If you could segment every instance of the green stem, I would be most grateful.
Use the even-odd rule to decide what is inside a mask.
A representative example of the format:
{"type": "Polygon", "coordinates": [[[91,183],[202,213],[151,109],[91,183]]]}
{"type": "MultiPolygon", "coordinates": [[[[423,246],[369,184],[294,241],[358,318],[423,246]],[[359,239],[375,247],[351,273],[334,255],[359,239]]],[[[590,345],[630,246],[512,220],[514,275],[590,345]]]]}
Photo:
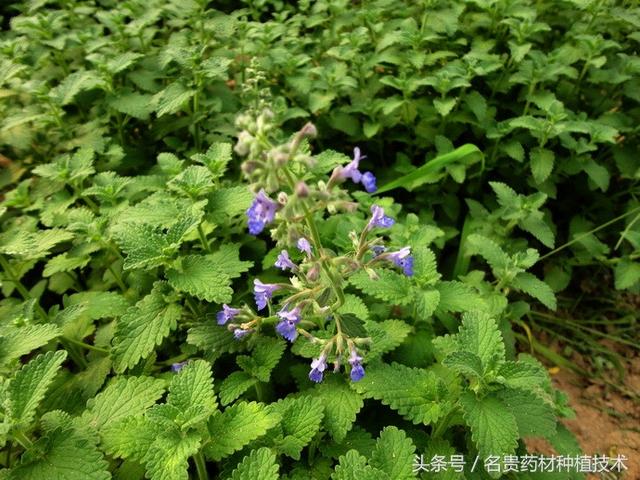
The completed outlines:
{"type": "MultiPolygon", "coordinates": [[[[0,265],[4,271],[7,276],[9,281],[13,283],[16,289],[23,298],[24,300],[28,301],[33,299],[29,292],[20,281],[18,277],[10,263],[3,255],[0,255],[0,265]]],[[[35,307],[39,315],[40,315],[45,322],[48,318],[47,314],[36,300],[35,307]]]]}
{"type": "Polygon", "coordinates": [[[205,251],[209,253],[211,252],[210,246],[205,234],[205,233],[202,228],[203,227],[200,223],[197,228],[201,243],[205,251]]]}
{"type": "Polygon", "coordinates": [[[107,265],[108,270],[114,278],[114,279],[123,293],[127,290],[127,288],[122,279],[120,275],[113,269],[112,265],[107,265]]]}
{"type": "Polygon", "coordinates": [[[263,387],[259,381],[254,384],[254,386],[256,393],[256,397],[259,403],[260,402],[264,402],[265,396],[263,387]]]}
{"type": "Polygon", "coordinates": [[[571,245],[587,237],[592,234],[605,228],[619,221],[628,216],[640,211],[640,207],[638,207],[617,217],[589,231],[575,237],[575,238],[568,242],[540,257],[538,261],[541,261],[570,246],[571,245]]]}
{"type": "Polygon", "coordinates": [[[68,351],[69,355],[74,363],[79,367],[84,369],[88,366],[87,362],[83,355],[79,352],[74,342],[68,341],[68,339],[62,338],[60,340],[61,345],[68,351]]]}
{"type": "Polygon", "coordinates": [[[102,353],[109,354],[109,350],[98,347],[67,337],[63,337],[65,341],[86,349],[102,353]]]}
{"type": "Polygon", "coordinates": [[[208,475],[205,460],[201,452],[197,452],[193,457],[197,472],[199,480],[208,480],[208,475]]]}
{"type": "Polygon", "coordinates": [[[23,432],[19,430],[12,432],[12,436],[16,442],[17,442],[25,449],[29,449],[33,446],[33,442],[24,434],[24,432],[23,432]]]}

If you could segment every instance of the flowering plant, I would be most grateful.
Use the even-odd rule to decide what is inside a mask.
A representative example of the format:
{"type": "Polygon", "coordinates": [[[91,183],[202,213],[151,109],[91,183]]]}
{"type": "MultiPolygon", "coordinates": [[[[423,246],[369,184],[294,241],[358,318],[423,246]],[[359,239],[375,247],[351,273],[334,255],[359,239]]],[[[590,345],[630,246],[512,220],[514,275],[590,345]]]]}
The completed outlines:
{"type": "Polygon", "coordinates": [[[338,252],[326,247],[319,233],[318,223],[327,221],[326,217],[341,211],[355,213],[359,207],[342,185],[348,180],[362,185],[369,194],[376,190],[376,180],[373,172],[360,172],[360,161],[366,158],[356,146],[353,159],[345,165],[336,165],[328,179],[318,172],[316,159],[310,155],[304,142],[316,133],[315,127],[309,122],[285,144],[276,146],[269,139],[273,117],[267,109],[254,121],[248,116],[241,116],[238,123],[242,128],[235,150],[246,157],[241,168],[255,195],[246,213],[249,234],[260,235],[268,228],[279,252],[273,266],[292,275],[287,282],[267,283],[255,278],[253,290],[257,313],[248,304],[236,309],[225,304],[217,316],[219,325],[226,324],[238,340],[275,322],[275,333],[293,343],[300,335],[313,344],[320,346],[320,353],[311,363],[309,378],[318,383],[322,381],[329,361],[335,373],[343,366],[349,369],[351,381],[360,381],[365,375],[362,355],[370,341],[356,317],[345,317],[340,311],[345,301],[344,289],[348,279],[358,272],[364,271],[373,280],[378,278],[377,270],[399,267],[407,277],[413,275],[413,259],[410,246],[392,249],[385,245],[384,232],[396,223],[379,204],[371,204],[369,218],[359,229],[348,232],[350,247],[338,252]],[[331,333],[326,339],[313,334],[316,329],[331,333]],[[297,264],[292,258],[290,251],[299,253],[297,264]],[[268,312],[264,316],[257,312],[268,312]]]}

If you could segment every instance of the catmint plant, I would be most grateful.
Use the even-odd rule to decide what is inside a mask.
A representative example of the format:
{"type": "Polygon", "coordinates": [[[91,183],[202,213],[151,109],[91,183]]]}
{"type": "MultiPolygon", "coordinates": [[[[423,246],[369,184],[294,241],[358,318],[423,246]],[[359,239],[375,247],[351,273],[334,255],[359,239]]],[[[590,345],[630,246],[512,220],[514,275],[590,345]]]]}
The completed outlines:
{"type": "Polygon", "coordinates": [[[350,231],[351,249],[336,252],[325,247],[318,232],[318,222],[337,212],[357,212],[360,208],[346,189],[348,180],[372,193],[376,188],[373,172],[360,172],[360,163],[365,157],[358,147],[354,148],[352,160],[345,165],[336,165],[328,180],[314,173],[315,159],[302,144],[316,135],[316,127],[309,122],[287,142],[281,145],[274,145],[270,139],[274,116],[266,109],[255,119],[246,114],[238,118],[238,125],[241,129],[235,151],[246,157],[241,168],[255,197],[246,212],[248,232],[253,235],[268,233],[279,250],[273,266],[291,275],[287,283],[265,283],[256,277],[253,290],[257,314],[248,306],[234,308],[224,305],[218,316],[218,324],[225,324],[239,340],[254,332],[262,332],[267,325],[275,324],[275,333],[292,343],[300,336],[321,347],[321,354],[310,363],[309,379],[315,382],[322,382],[329,361],[333,363],[335,373],[344,365],[355,383],[365,376],[363,362],[371,339],[352,335],[345,330],[339,309],[344,303],[344,288],[349,277],[361,270],[374,280],[379,269],[398,268],[407,276],[413,275],[413,260],[409,245],[396,249],[385,245],[384,233],[396,223],[378,204],[371,206],[368,219],[359,231],[350,231]],[[313,333],[318,328],[332,332],[330,338],[320,338],[313,333]],[[295,263],[292,257],[296,249],[304,255],[295,263]]]}

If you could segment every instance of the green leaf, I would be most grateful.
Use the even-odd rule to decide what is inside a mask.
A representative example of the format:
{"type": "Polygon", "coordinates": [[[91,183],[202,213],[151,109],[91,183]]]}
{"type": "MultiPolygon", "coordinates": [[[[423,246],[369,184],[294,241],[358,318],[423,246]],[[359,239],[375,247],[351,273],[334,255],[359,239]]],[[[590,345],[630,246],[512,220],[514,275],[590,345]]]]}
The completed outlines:
{"type": "Polygon", "coordinates": [[[340,316],[340,320],[341,327],[343,331],[348,337],[353,338],[366,338],[368,335],[368,331],[364,327],[364,322],[356,316],[352,314],[344,314],[340,316]]]}
{"type": "Polygon", "coordinates": [[[429,320],[438,308],[440,304],[441,296],[440,291],[434,289],[432,290],[420,290],[415,292],[416,296],[416,320],[429,320]]]}
{"type": "Polygon", "coordinates": [[[216,262],[212,259],[210,255],[190,255],[188,256],[180,257],[176,263],[176,268],[169,269],[166,273],[169,284],[175,289],[189,294],[200,299],[215,303],[227,303],[231,301],[233,291],[230,286],[231,282],[230,278],[225,274],[216,262]]]}
{"type": "Polygon", "coordinates": [[[436,288],[440,295],[440,300],[437,307],[437,311],[448,312],[459,312],[482,309],[485,305],[483,298],[477,293],[473,287],[464,283],[456,281],[443,281],[436,284],[436,288]]]}
{"type": "Polygon", "coordinates": [[[188,480],[188,459],[192,456],[197,453],[200,448],[201,442],[199,435],[194,432],[190,432],[184,433],[176,429],[170,429],[161,432],[154,440],[154,441],[143,458],[147,472],[147,477],[153,480],[188,480]]]}
{"type": "Polygon", "coordinates": [[[367,459],[363,456],[359,454],[357,450],[351,449],[344,455],[339,457],[339,463],[336,467],[334,472],[331,476],[331,480],[390,480],[390,477],[385,473],[367,464],[367,459]]]}
{"type": "Polygon", "coordinates": [[[350,278],[350,282],[366,294],[388,303],[403,305],[410,303],[413,297],[410,295],[411,285],[410,280],[405,276],[391,270],[380,270],[376,272],[379,276],[378,280],[373,280],[363,271],[357,273],[350,278]]]}
{"type": "Polygon", "coordinates": [[[521,361],[507,361],[501,367],[499,371],[499,375],[504,378],[499,382],[511,388],[530,390],[534,390],[542,388],[544,384],[548,382],[548,376],[543,366],[537,363],[521,361]]]}
{"type": "Polygon", "coordinates": [[[165,282],[156,282],[152,291],[129,310],[118,320],[114,337],[112,355],[116,372],[121,373],[134,366],[153,351],[154,347],[160,344],[177,326],[177,322],[181,316],[182,308],[179,304],[167,302],[165,298],[167,287],[165,282]]]}
{"type": "Polygon", "coordinates": [[[172,380],[169,389],[169,393],[167,397],[167,404],[171,405],[184,413],[191,408],[195,408],[199,417],[207,417],[217,408],[217,401],[214,393],[212,373],[210,364],[203,360],[189,361],[172,380]]]}
{"type": "Polygon", "coordinates": [[[345,294],[344,299],[344,304],[339,308],[339,313],[349,313],[354,315],[358,318],[364,321],[369,320],[369,311],[366,305],[363,300],[359,297],[355,295],[351,294],[345,294]]]}
{"type": "Polygon", "coordinates": [[[8,478],[14,480],[34,480],[53,479],[76,480],[107,480],[111,478],[108,468],[108,463],[96,446],[96,436],[75,426],[69,417],[59,412],[51,412],[43,418],[44,434],[37,440],[32,448],[22,456],[20,464],[10,471],[8,478]]]}
{"type": "Polygon", "coordinates": [[[248,403],[240,402],[228,408],[222,413],[215,414],[208,422],[208,431],[212,440],[204,446],[204,451],[208,458],[218,461],[247,445],[254,440],[264,435],[270,429],[279,423],[282,419],[281,415],[255,402],[248,403]]]}
{"type": "Polygon", "coordinates": [[[368,398],[379,400],[415,424],[431,424],[441,417],[446,409],[445,403],[438,396],[438,382],[434,373],[422,369],[412,368],[395,363],[390,365],[383,364],[369,365],[364,378],[353,385],[354,389],[368,398]]]}
{"type": "Polygon", "coordinates": [[[401,187],[408,190],[412,190],[426,183],[432,183],[438,179],[443,173],[444,168],[448,165],[458,162],[464,161],[465,165],[469,165],[482,156],[480,149],[474,145],[470,144],[465,144],[448,153],[436,157],[430,160],[424,165],[407,174],[384,185],[374,193],[379,194],[401,187]]]}
{"type": "Polygon", "coordinates": [[[52,324],[36,324],[34,325],[24,325],[19,327],[11,325],[0,327],[0,365],[5,365],[14,360],[40,347],[45,345],[51,340],[60,335],[60,331],[58,327],[52,324]]]}
{"type": "Polygon", "coordinates": [[[464,392],[459,400],[462,409],[465,421],[472,431],[472,439],[478,450],[480,458],[486,458],[490,455],[509,455],[514,453],[517,445],[518,435],[518,427],[515,417],[499,399],[490,394],[480,399],[470,392],[464,392]]]}
{"type": "Polygon", "coordinates": [[[438,98],[434,99],[434,105],[437,111],[442,117],[446,117],[452,110],[455,106],[457,102],[457,97],[451,98],[444,98],[440,99],[438,98]]]}
{"type": "Polygon", "coordinates": [[[403,343],[406,338],[412,331],[412,327],[404,321],[400,320],[387,320],[380,322],[375,322],[371,321],[366,323],[366,329],[371,339],[371,346],[367,356],[367,361],[370,361],[388,352],[393,350],[403,343]]]}
{"type": "Polygon", "coordinates": [[[320,399],[324,408],[324,414],[323,423],[326,430],[337,443],[342,442],[355,421],[358,413],[364,405],[362,397],[348,386],[342,378],[331,376],[322,383],[315,387],[315,396],[320,399]]]}
{"type": "Polygon", "coordinates": [[[508,388],[498,393],[500,399],[515,418],[518,428],[519,436],[524,437],[536,436],[539,437],[549,437],[554,435],[556,431],[556,420],[552,404],[546,402],[532,391],[508,388]]]}
{"type": "Polygon", "coordinates": [[[545,181],[551,173],[553,169],[555,158],[553,151],[540,147],[536,147],[530,151],[531,171],[535,181],[539,184],[545,181]]]}
{"type": "Polygon", "coordinates": [[[614,270],[615,286],[616,290],[622,290],[630,288],[640,281],[640,263],[626,258],[621,258],[619,262],[616,265],[614,270]]]}
{"type": "Polygon", "coordinates": [[[159,118],[167,114],[173,114],[177,112],[195,95],[196,91],[186,88],[181,82],[177,81],[173,83],[152,97],[152,103],[155,107],[156,113],[159,118]]]}
{"type": "Polygon", "coordinates": [[[91,71],[81,70],[71,74],[67,77],[56,87],[50,90],[49,95],[56,103],[63,106],[72,102],[79,93],[97,88],[106,89],[106,82],[98,75],[96,71],[91,71]]]}
{"type": "Polygon", "coordinates": [[[444,365],[465,376],[476,379],[481,379],[484,373],[482,363],[479,357],[474,353],[466,351],[455,351],[448,355],[443,361],[444,365]]]}
{"type": "Polygon", "coordinates": [[[22,367],[9,382],[7,389],[7,395],[9,403],[9,412],[12,423],[19,425],[28,425],[32,420],[39,405],[67,355],[64,350],[41,354],[34,358],[27,364],[22,367]]]}
{"type": "Polygon", "coordinates": [[[143,94],[127,90],[121,91],[116,96],[110,97],[107,103],[109,107],[119,112],[141,120],[147,120],[154,108],[151,102],[152,96],[147,94],[143,94]]]}
{"type": "Polygon", "coordinates": [[[478,234],[471,234],[466,239],[468,251],[472,254],[478,254],[483,257],[494,271],[505,269],[510,265],[510,258],[498,244],[486,237],[478,234]]]}
{"type": "Polygon", "coordinates": [[[400,430],[394,426],[388,426],[383,429],[376,443],[376,447],[371,456],[370,465],[386,473],[390,479],[403,480],[407,480],[415,478],[412,468],[414,459],[415,447],[411,439],[407,437],[404,431],[400,430]]]}
{"type": "Polygon", "coordinates": [[[127,378],[118,378],[94,398],[87,401],[87,408],[82,418],[93,428],[100,430],[113,424],[124,418],[140,416],[158,400],[164,392],[164,381],[148,377],[129,377],[127,378]]]}
{"type": "Polygon", "coordinates": [[[482,370],[485,374],[503,363],[505,358],[505,349],[501,333],[494,319],[487,314],[479,312],[465,312],[462,318],[462,324],[457,335],[457,342],[459,351],[464,351],[472,353],[479,359],[482,365],[482,370]]]}
{"type": "Polygon", "coordinates": [[[319,399],[305,396],[295,398],[289,397],[267,406],[267,412],[278,415],[282,420],[269,434],[276,448],[282,453],[296,460],[300,459],[302,449],[309,443],[319,430],[324,414],[324,408],[319,399]]]}
{"type": "Polygon", "coordinates": [[[246,372],[260,381],[267,382],[270,380],[271,373],[279,361],[286,348],[285,340],[263,337],[257,340],[252,352],[251,356],[240,355],[236,357],[237,364],[246,372]]]}
{"type": "Polygon", "coordinates": [[[241,396],[243,393],[256,384],[258,380],[249,374],[243,371],[237,371],[232,373],[221,382],[219,394],[221,405],[228,405],[241,396]]]}
{"type": "Polygon", "coordinates": [[[552,310],[557,309],[557,304],[555,295],[552,289],[544,282],[528,272],[521,272],[512,280],[511,284],[514,288],[523,292],[539,300],[543,305],[552,310]]]}
{"type": "Polygon", "coordinates": [[[243,460],[232,473],[231,480],[277,480],[280,478],[279,473],[279,467],[277,463],[275,454],[269,448],[263,447],[250,452],[243,460]]]}
{"type": "Polygon", "coordinates": [[[34,232],[27,232],[23,230],[15,232],[7,232],[0,235],[0,253],[19,257],[24,260],[33,259],[39,259],[48,255],[51,249],[60,243],[65,242],[74,238],[74,234],[65,230],[57,229],[48,229],[34,232]]]}
{"type": "Polygon", "coordinates": [[[419,245],[413,248],[414,266],[414,276],[421,285],[429,285],[433,284],[441,278],[441,276],[437,270],[437,263],[435,255],[432,250],[424,246],[419,245]]]}

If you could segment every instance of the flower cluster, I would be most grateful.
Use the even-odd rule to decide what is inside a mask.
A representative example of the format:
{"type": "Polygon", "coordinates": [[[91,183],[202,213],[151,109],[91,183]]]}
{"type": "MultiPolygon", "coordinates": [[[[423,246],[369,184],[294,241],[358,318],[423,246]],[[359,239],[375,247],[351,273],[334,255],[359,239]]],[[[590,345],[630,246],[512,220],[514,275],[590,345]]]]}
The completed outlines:
{"type": "MultiPolygon", "coordinates": [[[[376,190],[376,179],[372,173],[359,171],[360,161],[365,158],[356,146],[353,158],[348,164],[334,168],[328,181],[318,180],[314,185],[313,158],[302,147],[304,138],[315,134],[315,127],[308,124],[285,145],[272,147],[265,135],[247,131],[241,135],[236,151],[249,155],[242,168],[245,175],[251,182],[255,197],[247,212],[249,234],[260,235],[269,224],[271,238],[278,244],[274,267],[291,276],[287,282],[267,283],[255,278],[253,289],[256,312],[248,304],[238,309],[225,304],[217,316],[218,324],[227,326],[239,340],[254,332],[272,328],[276,334],[292,343],[303,337],[318,347],[319,354],[311,363],[309,379],[314,382],[322,382],[329,362],[333,363],[333,372],[346,368],[352,381],[357,382],[365,376],[363,347],[370,343],[370,337],[352,337],[343,326],[344,318],[339,312],[344,300],[344,290],[347,278],[360,271],[365,271],[375,279],[375,268],[400,268],[405,275],[413,275],[413,259],[410,246],[390,250],[384,243],[384,231],[394,226],[395,220],[386,214],[383,206],[371,204],[369,217],[359,231],[350,232],[354,249],[339,254],[323,245],[317,222],[325,216],[339,211],[354,212],[358,206],[339,185],[348,179],[362,184],[368,193],[376,190]],[[319,337],[313,333],[318,328],[326,333],[319,337]]],[[[263,116],[260,129],[269,131],[263,116]]],[[[257,124],[248,124],[247,128],[258,128],[257,124]]]]}

